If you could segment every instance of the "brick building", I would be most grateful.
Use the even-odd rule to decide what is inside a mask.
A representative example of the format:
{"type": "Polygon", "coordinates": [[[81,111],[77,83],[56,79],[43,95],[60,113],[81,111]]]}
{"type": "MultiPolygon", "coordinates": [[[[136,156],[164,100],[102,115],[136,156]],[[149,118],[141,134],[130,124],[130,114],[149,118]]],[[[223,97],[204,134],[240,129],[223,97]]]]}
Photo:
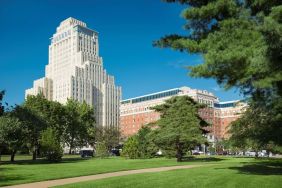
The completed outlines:
{"type": "Polygon", "coordinates": [[[209,127],[210,133],[206,136],[210,142],[214,142],[216,138],[218,140],[229,137],[228,130],[230,123],[235,120],[246,110],[247,104],[241,101],[237,100],[235,101],[219,102],[218,98],[213,94],[207,91],[203,90],[192,89],[188,87],[180,87],[182,88],[177,88],[159,92],[124,100],[121,102],[120,113],[121,111],[120,123],[120,127],[121,133],[123,137],[128,137],[137,133],[142,126],[147,124],[153,122],[157,121],[160,117],[159,113],[152,110],[149,108],[157,105],[162,104],[168,99],[173,96],[181,96],[186,95],[191,97],[200,103],[207,104],[208,107],[200,110],[199,115],[213,126],[209,127]]]}
{"type": "Polygon", "coordinates": [[[123,137],[127,137],[136,134],[140,128],[144,125],[148,124],[148,123],[157,121],[160,117],[159,113],[152,110],[149,108],[157,105],[162,104],[168,99],[173,96],[181,96],[185,95],[189,96],[200,103],[206,104],[208,107],[202,110],[201,116],[207,121],[212,123],[213,119],[213,108],[214,104],[218,102],[218,98],[211,93],[207,91],[203,90],[192,89],[188,87],[180,87],[182,88],[177,88],[159,92],[146,95],[138,97],[125,100],[121,102],[120,112],[121,112],[120,122],[120,126],[121,132],[123,137]]]}

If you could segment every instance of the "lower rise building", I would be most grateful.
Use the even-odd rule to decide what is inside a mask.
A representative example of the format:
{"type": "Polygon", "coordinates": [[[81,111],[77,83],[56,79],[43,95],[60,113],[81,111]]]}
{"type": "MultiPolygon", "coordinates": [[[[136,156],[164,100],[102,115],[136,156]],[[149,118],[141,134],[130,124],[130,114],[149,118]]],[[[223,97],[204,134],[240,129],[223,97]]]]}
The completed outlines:
{"type": "Polygon", "coordinates": [[[181,88],[176,88],[146,95],[129,99],[123,100],[121,103],[120,111],[121,115],[120,120],[120,127],[121,133],[123,137],[128,137],[137,133],[142,126],[147,124],[153,122],[157,121],[160,117],[160,113],[154,111],[150,109],[151,107],[165,103],[165,101],[171,97],[176,96],[189,96],[200,103],[208,105],[208,107],[204,109],[207,114],[203,112],[205,120],[209,122],[213,121],[213,115],[210,116],[210,112],[214,105],[214,104],[218,102],[218,98],[214,94],[209,92],[205,90],[192,89],[188,87],[179,87],[181,88]]]}
{"type": "Polygon", "coordinates": [[[122,137],[126,138],[133,135],[137,133],[140,128],[144,125],[157,121],[160,117],[160,113],[154,111],[150,109],[151,107],[165,103],[165,101],[171,97],[176,96],[182,96],[186,95],[189,96],[200,103],[208,105],[207,107],[199,110],[199,114],[204,120],[212,125],[212,126],[208,128],[210,132],[207,136],[208,140],[211,142],[225,138],[228,138],[228,127],[232,121],[236,120],[245,110],[247,105],[247,104],[238,100],[237,101],[219,102],[218,98],[212,93],[205,90],[192,89],[188,87],[181,87],[150,94],[138,97],[128,99],[121,101],[120,112],[121,113],[120,120],[120,129],[122,137]]]}

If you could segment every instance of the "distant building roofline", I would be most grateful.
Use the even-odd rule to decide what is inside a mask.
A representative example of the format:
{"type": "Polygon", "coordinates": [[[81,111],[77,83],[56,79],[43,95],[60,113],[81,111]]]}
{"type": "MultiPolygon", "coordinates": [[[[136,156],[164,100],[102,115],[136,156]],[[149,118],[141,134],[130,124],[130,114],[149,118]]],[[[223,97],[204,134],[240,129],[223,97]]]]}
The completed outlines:
{"type": "Polygon", "coordinates": [[[120,102],[122,102],[132,100],[141,98],[150,96],[160,94],[166,92],[177,90],[181,89],[179,88],[172,88],[174,89],[164,90],[159,92],[155,92],[153,93],[140,96],[132,98],[125,99],[120,102]]]}

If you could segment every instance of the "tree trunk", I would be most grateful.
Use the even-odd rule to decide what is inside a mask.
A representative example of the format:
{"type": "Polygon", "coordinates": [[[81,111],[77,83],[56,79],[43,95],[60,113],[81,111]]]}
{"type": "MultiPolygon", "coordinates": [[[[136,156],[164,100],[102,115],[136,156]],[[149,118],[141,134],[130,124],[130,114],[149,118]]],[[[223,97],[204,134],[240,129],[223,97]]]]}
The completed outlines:
{"type": "Polygon", "coordinates": [[[32,160],[36,160],[37,156],[37,151],[36,146],[34,146],[33,151],[32,160]]]}
{"type": "Polygon", "coordinates": [[[177,162],[181,162],[182,160],[182,149],[180,145],[181,144],[177,144],[177,151],[176,155],[177,159],[177,162]]]}
{"type": "Polygon", "coordinates": [[[70,154],[72,154],[73,143],[73,139],[70,143],[69,155],[70,154]]]}
{"type": "Polygon", "coordinates": [[[258,151],[255,151],[255,158],[258,158],[258,151]]]}
{"type": "Polygon", "coordinates": [[[11,154],[11,156],[10,161],[13,162],[14,162],[15,154],[16,154],[16,150],[13,150],[11,154]]]}

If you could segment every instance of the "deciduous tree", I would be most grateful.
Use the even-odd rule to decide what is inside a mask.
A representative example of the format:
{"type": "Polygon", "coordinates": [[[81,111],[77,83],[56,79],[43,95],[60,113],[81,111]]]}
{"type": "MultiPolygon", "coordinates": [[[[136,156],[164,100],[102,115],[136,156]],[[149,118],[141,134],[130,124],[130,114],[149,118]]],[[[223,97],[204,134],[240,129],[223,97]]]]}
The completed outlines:
{"type": "Polygon", "coordinates": [[[64,134],[64,140],[68,145],[70,148],[69,153],[71,154],[73,148],[77,146],[80,147],[87,144],[93,144],[95,139],[95,124],[94,109],[85,103],[82,103],[82,104],[77,101],[73,100],[68,100],[66,106],[65,104],[66,114],[66,128],[64,134]]]}
{"type": "Polygon", "coordinates": [[[27,135],[27,130],[21,122],[16,118],[12,116],[8,115],[3,115],[5,116],[0,117],[0,142],[5,143],[8,147],[11,152],[11,163],[12,161],[13,163],[16,152],[21,149],[24,144],[26,143],[27,135]]]}
{"type": "Polygon", "coordinates": [[[60,138],[56,130],[49,127],[46,130],[42,131],[41,135],[40,144],[42,148],[42,155],[48,159],[48,160],[53,162],[57,162],[61,160],[63,155],[63,149],[59,138],[60,138]]]}

